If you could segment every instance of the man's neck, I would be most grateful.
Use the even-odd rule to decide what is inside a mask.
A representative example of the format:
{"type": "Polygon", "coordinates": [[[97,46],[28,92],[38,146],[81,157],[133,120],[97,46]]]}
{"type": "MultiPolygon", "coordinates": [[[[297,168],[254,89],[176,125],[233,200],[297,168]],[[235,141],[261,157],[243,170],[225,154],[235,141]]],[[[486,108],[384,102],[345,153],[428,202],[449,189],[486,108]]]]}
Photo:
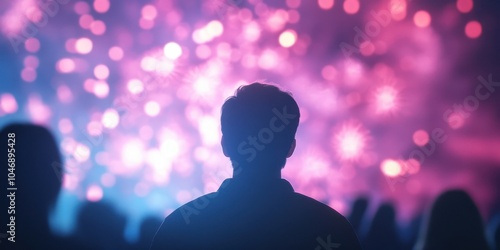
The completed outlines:
{"type": "Polygon", "coordinates": [[[233,179],[235,180],[248,181],[255,181],[262,182],[269,181],[267,182],[277,181],[281,179],[281,169],[268,169],[264,170],[261,168],[257,168],[253,166],[245,166],[238,169],[233,169],[233,179]]]}

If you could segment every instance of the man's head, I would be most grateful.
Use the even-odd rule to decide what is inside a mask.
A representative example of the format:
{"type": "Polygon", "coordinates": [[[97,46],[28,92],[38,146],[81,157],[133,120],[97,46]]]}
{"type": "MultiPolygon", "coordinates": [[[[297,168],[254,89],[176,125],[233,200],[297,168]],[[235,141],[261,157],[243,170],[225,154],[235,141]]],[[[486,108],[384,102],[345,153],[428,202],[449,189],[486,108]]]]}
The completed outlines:
{"type": "Polygon", "coordinates": [[[238,166],[245,167],[249,166],[257,168],[263,167],[268,168],[282,168],[286,162],[286,158],[292,154],[295,147],[295,134],[298,126],[300,115],[299,109],[297,104],[290,94],[282,91],[278,87],[271,85],[256,82],[246,86],[242,86],[236,91],[235,95],[226,100],[222,108],[221,122],[222,136],[222,145],[225,155],[229,157],[233,163],[233,168],[238,166]]]}

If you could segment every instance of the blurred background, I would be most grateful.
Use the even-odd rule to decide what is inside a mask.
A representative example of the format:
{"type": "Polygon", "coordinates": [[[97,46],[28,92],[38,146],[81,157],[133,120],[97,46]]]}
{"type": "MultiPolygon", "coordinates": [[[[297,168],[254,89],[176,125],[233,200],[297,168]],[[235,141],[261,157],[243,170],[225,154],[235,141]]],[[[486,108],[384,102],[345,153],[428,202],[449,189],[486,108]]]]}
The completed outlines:
{"type": "Polygon", "coordinates": [[[301,119],[297,135],[297,149],[284,168],[283,175],[300,192],[323,202],[347,216],[355,199],[360,196],[369,198],[368,213],[373,215],[380,204],[389,202],[395,205],[397,221],[403,236],[415,231],[412,222],[424,213],[438,194],[450,188],[463,188],[472,196],[486,222],[500,216],[500,48],[499,1],[445,0],[388,0],[370,1],[348,0],[290,0],[282,1],[248,0],[167,1],[67,0],[48,1],[21,0],[0,2],[0,128],[12,122],[28,122],[47,126],[55,136],[62,155],[62,162],[53,162],[52,167],[63,187],[51,217],[52,229],[60,235],[75,233],[77,216],[83,203],[104,201],[125,217],[122,237],[129,243],[138,242],[141,223],[147,218],[160,220],[184,203],[205,193],[216,191],[224,179],[232,176],[230,161],[223,156],[220,144],[220,106],[239,86],[256,81],[273,83],[292,93],[301,108],[301,119]]]}

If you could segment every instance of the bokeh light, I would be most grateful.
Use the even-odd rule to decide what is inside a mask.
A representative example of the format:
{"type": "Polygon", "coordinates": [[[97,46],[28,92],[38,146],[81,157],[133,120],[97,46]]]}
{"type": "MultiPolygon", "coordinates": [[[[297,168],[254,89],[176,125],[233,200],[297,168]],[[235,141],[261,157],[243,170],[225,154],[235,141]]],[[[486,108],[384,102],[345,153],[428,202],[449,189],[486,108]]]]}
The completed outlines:
{"type": "Polygon", "coordinates": [[[389,10],[393,19],[397,21],[401,21],[402,20],[406,17],[407,7],[406,0],[391,0],[389,6],[390,7],[389,10]]]}
{"type": "Polygon", "coordinates": [[[87,54],[91,52],[93,47],[93,45],[92,41],[88,38],[86,38],[85,37],[77,40],[75,45],[76,49],[77,52],[81,54],[87,54]]]}
{"type": "Polygon", "coordinates": [[[96,81],[95,83],[94,81],[93,92],[95,95],[97,97],[102,99],[107,97],[109,93],[109,86],[107,82],[101,81],[96,81]]]}
{"type": "Polygon", "coordinates": [[[390,159],[387,159],[382,162],[380,167],[382,172],[387,176],[391,177],[395,177],[402,173],[402,167],[401,165],[398,161],[390,159]]]}
{"type": "Polygon", "coordinates": [[[467,37],[472,38],[472,39],[477,38],[481,35],[482,31],[482,27],[480,23],[477,21],[470,21],[466,24],[465,29],[465,33],[467,37]]]}
{"type": "Polygon", "coordinates": [[[398,92],[394,87],[390,86],[383,86],[378,88],[375,92],[376,103],[376,107],[377,113],[382,113],[393,112],[397,110],[398,106],[398,92]]]}
{"type": "Polygon", "coordinates": [[[182,48],[177,43],[173,42],[169,42],[164,46],[163,50],[166,57],[172,60],[174,60],[178,58],[182,55],[182,48]]]}
{"type": "Polygon", "coordinates": [[[424,130],[418,130],[413,133],[413,138],[412,136],[414,143],[418,146],[422,146],[426,145],[429,141],[429,134],[424,130]]]}
{"type": "Polygon", "coordinates": [[[461,12],[463,13],[467,13],[471,11],[473,7],[473,0],[457,0],[456,5],[457,9],[461,12]]]}
{"type": "Polygon", "coordinates": [[[424,28],[429,26],[431,22],[431,18],[430,14],[426,11],[422,10],[418,11],[414,14],[413,20],[416,26],[420,28],[424,28]]]}
{"type": "Polygon", "coordinates": [[[320,8],[326,10],[331,9],[334,5],[334,0],[318,0],[318,4],[320,8]]]}
{"type": "Polygon", "coordinates": [[[124,55],[123,49],[117,46],[115,46],[110,48],[108,54],[111,59],[115,61],[118,61],[122,59],[124,55]]]}
{"type": "Polygon", "coordinates": [[[98,64],[94,69],[94,75],[97,79],[104,80],[108,78],[109,74],[109,70],[107,66],[103,64],[98,64]]]}
{"type": "Polygon", "coordinates": [[[360,5],[359,0],[345,0],[343,4],[344,11],[348,14],[355,14],[359,11],[360,5]]]}
{"type": "Polygon", "coordinates": [[[157,10],[155,6],[153,5],[144,5],[141,11],[142,17],[148,20],[154,20],[156,18],[157,14],[157,10]]]}
{"type": "Polygon", "coordinates": [[[144,86],[142,82],[140,80],[136,79],[132,79],[128,81],[127,87],[130,92],[130,93],[134,94],[138,94],[144,91],[144,86]]]}
{"type": "Polygon", "coordinates": [[[106,30],[106,26],[104,22],[100,20],[94,20],[96,21],[92,21],[89,27],[91,31],[94,35],[102,35],[104,34],[106,30]]]}
{"type": "Polygon", "coordinates": [[[102,123],[104,127],[111,129],[116,128],[119,123],[119,115],[117,111],[113,109],[109,109],[105,111],[102,117],[102,123]]]}
{"type": "Polygon", "coordinates": [[[144,159],[144,149],[143,145],[140,141],[136,140],[132,140],[124,144],[122,148],[122,162],[126,167],[131,168],[137,169],[142,163],[144,159]]]}
{"type": "Polygon", "coordinates": [[[102,188],[96,185],[92,185],[87,189],[86,196],[87,200],[92,202],[96,202],[102,199],[103,197],[103,193],[102,188]]]}
{"type": "Polygon", "coordinates": [[[66,134],[71,133],[73,130],[73,126],[71,120],[67,119],[68,118],[64,118],[60,120],[58,126],[61,133],[66,134]]]}
{"type": "Polygon", "coordinates": [[[70,73],[74,71],[76,67],[74,60],[73,60],[69,58],[62,58],[57,62],[56,67],[57,70],[62,73],[70,73]]]}
{"type": "Polygon", "coordinates": [[[94,20],[94,19],[91,15],[85,14],[83,15],[81,15],[79,19],[79,25],[84,29],[90,29],[92,24],[94,20]]]}
{"type": "Polygon", "coordinates": [[[150,116],[153,117],[157,116],[160,112],[161,108],[159,104],[157,102],[153,101],[150,101],[145,104],[144,109],[145,113],[150,116]]]}
{"type": "Polygon", "coordinates": [[[16,112],[18,108],[18,106],[15,98],[12,94],[8,93],[7,93],[0,95],[0,106],[3,112],[7,113],[7,114],[16,112]]]}
{"type": "Polygon", "coordinates": [[[26,82],[32,82],[36,80],[37,74],[36,70],[30,67],[25,67],[21,72],[21,78],[26,82]]]}
{"type": "Polygon", "coordinates": [[[355,160],[360,157],[362,153],[365,149],[366,143],[366,136],[363,132],[360,126],[349,124],[342,126],[340,131],[336,133],[334,137],[337,150],[338,154],[341,159],[350,160],[355,160]]]}
{"type": "Polygon", "coordinates": [[[109,0],[94,0],[93,5],[94,8],[96,12],[100,13],[104,13],[108,11],[110,7],[110,3],[109,0]]]}
{"type": "Polygon", "coordinates": [[[297,37],[297,35],[295,31],[291,30],[285,30],[279,37],[279,41],[280,45],[286,48],[288,48],[294,45],[296,41],[297,37]]]}
{"type": "Polygon", "coordinates": [[[37,52],[40,48],[40,43],[38,39],[34,38],[28,38],[25,42],[25,46],[26,50],[33,53],[37,52]]]}

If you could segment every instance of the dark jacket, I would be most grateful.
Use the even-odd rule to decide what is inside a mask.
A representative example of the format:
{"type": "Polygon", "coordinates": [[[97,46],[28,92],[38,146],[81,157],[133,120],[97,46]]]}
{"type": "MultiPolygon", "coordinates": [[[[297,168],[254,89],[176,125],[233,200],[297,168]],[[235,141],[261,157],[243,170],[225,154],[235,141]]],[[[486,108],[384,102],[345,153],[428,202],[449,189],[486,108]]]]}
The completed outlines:
{"type": "Polygon", "coordinates": [[[313,199],[295,192],[290,183],[282,179],[266,183],[245,183],[232,179],[226,179],[217,192],[202,196],[188,203],[176,210],[166,218],[157,233],[151,246],[151,250],[164,249],[329,249],[361,249],[359,242],[351,225],[344,217],[333,209],[313,199]]]}

